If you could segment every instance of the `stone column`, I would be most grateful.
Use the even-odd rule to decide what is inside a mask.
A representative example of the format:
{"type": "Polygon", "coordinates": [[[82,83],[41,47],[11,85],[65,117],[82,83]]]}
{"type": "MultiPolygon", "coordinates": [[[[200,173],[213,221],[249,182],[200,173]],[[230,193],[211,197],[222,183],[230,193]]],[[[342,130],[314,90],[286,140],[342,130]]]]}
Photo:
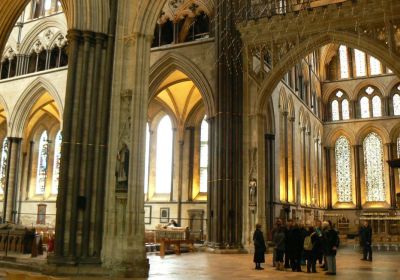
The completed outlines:
{"type": "Polygon", "coordinates": [[[326,168],[326,172],[327,188],[327,207],[328,209],[332,209],[332,190],[331,171],[331,148],[329,147],[325,147],[326,168]]]}
{"type": "Polygon", "coordinates": [[[104,207],[106,227],[103,228],[104,235],[102,256],[103,266],[121,276],[143,278],[147,277],[149,266],[143,241],[145,232],[144,217],[144,180],[146,125],[149,94],[149,80],[150,48],[153,37],[155,22],[150,34],[146,34],[133,28],[137,20],[135,13],[138,9],[136,1],[122,0],[118,2],[118,12],[115,55],[113,62],[115,68],[112,80],[111,119],[109,144],[110,150],[107,160],[108,166],[107,186],[105,193],[106,203],[104,207]],[[118,152],[120,143],[126,143],[129,149],[129,175],[127,191],[122,194],[116,192],[116,182],[114,173],[116,169],[116,156],[118,152]]]}
{"type": "Polygon", "coordinates": [[[285,201],[288,202],[289,200],[289,172],[288,174],[289,169],[289,165],[288,148],[288,112],[283,112],[284,124],[284,166],[285,190],[285,201]]]}
{"type": "Polygon", "coordinates": [[[69,64],[63,123],[63,132],[62,152],[57,203],[55,255],[49,258],[49,263],[64,264],[101,264],[101,259],[104,205],[106,157],[107,153],[110,104],[110,83],[112,71],[112,58],[114,42],[113,36],[109,36],[105,34],[76,30],[68,30],[69,48],[69,64]]]}
{"type": "Polygon", "coordinates": [[[177,221],[179,225],[182,225],[181,221],[182,215],[182,193],[183,185],[182,187],[183,181],[183,160],[184,146],[184,142],[185,141],[181,140],[179,142],[179,169],[178,188],[178,221],[177,221]]]}
{"type": "Polygon", "coordinates": [[[195,143],[194,131],[194,127],[189,127],[185,129],[188,130],[189,134],[189,156],[188,183],[188,198],[187,196],[188,201],[192,201],[193,199],[193,183],[194,155],[194,147],[195,143]]]}
{"type": "Polygon", "coordinates": [[[269,229],[272,229],[274,225],[274,221],[275,213],[274,209],[275,197],[275,135],[271,134],[265,134],[265,160],[266,170],[265,174],[266,180],[266,184],[265,189],[269,191],[265,192],[266,197],[265,202],[269,206],[265,208],[266,213],[264,214],[267,218],[267,225],[269,229]]]}
{"type": "Polygon", "coordinates": [[[243,188],[242,175],[242,122],[243,87],[242,82],[243,78],[240,53],[241,43],[239,34],[235,27],[234,18],[236,14],[234,1],[229,0],[220,0],[215,12],[215,42],[218,61],[217,61],[216,110],[217,114],[210,118],[210,133],[212,140],[210,144],[210,156],[211,166],[208,201],[208,245],[213,248],[220,249],[240,249],[242,245],[242,192],[243,188]]]}
{"type": "Polygon", "coordinates": [[[19,179],[19,173],[21,148],[21,144],[22,138],[8,137],[8,156],[7,161],[6,182],[4,195],[3,212],[3,220],[8,222],[15,223],[17,222],[16,218],[17,210],[17,202],[19,179]]]}
{"type": "MultiPolygon", "coordinates": [[[[391,167],[389,167],[389,177],[390,197],[390,204],[392,208],[396,208],[397,207],[396,200],[396,194],[395,177],[395,173],[393,168],[391,167]]],[[[395,158],[394,153],[396,146],[396,144],[392,143],[388,143],[384,146],[386,146],[388,160],[392,160],[395,158]]]]}

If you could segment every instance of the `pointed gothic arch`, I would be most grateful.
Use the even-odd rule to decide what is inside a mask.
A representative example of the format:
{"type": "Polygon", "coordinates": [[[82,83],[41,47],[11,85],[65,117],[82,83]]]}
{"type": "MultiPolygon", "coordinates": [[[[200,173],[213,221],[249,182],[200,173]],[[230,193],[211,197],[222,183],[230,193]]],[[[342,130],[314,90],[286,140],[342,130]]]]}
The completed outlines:
{"type": "MultiPolygon", "coordinates": [[[[54,40],[61,30],[66,32],[67,28],[68,28],[66,24],[60,20],[59,21],[53,20],[50,21],[44,21],[37,24],[36,24],[24,38],[21,43],[20,51],[18,51],[22,54],[28,54],[32,45],[34,44],[40,34],[44,31],[49,28],[55,28],[59,29],[59,31],[53,35],[52,39],[54,40]]],[[[49,46],[45,46],[50,48],[52,44],[52,41],[49,46]]]]}
{"type": "Polygon", "coordinates": [[[205,109],[208,116],[213,116],[215,112],[215,109],[212,89],[205,76],[191,60],[180,54],[172,53],[168,53],[156,62],[150,69],[150,86],[148,102],[150,102],[158,93],[157,91],[160,85],[173,71],[178,70],[187,75],[189,79],[193,81],[193,82],[199,90],[205,105],[205,109]]]}
{"type": "Polygon", "coordinates": [[[56,88],[47,80],[41,77],[39,77],[27,87],[18,100],[11,114],[9,123],[10,135],[16,137],[22,137],[25,125],[31,109],[41,96],[45,92],[49,93],[55,102],[60,115],[61,117],[63,114],[63,106],[62,100],[56,88]]]}
{"type": "Polygon", "coordinates": [[[400,75],[400,57],[393,52],[391,52],[384,46],[379,41],[348,32],[342,31],[331,31],[324,34],[312,35],[289,51],[272,69],[268,76],[268,78],[264,80],[260,88],[258,102],[258,112],[262,112],[267,97],[271,95],[283,76],[294,66],[296,62],[315,50],[330,43],[343,44],[349,47],[361,50],[375,57],[392,70],[395,74],[400,75]]]}

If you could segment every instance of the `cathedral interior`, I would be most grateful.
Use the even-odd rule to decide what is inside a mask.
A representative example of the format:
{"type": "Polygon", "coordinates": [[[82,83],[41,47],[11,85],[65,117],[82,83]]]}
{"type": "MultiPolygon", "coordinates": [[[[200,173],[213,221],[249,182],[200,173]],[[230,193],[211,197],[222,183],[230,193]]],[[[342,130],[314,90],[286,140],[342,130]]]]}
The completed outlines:
{"type": "Polygon", "coordinates": [[[9,249],[15,256],[23,255],[23,237],[10,238],[10,231],[32,230],[44,245],[49,239],[55,244],[43,246],[48,251],[43,262],[48,274],[60,275],[93,273],[131,277],[148,277],[150,264],[147,252],[159,249],[158,242],[173,219],[196,245],[211,253],[251,253],[253,249],[252,235],[258,222],[267,238],[277,219],[292,220],[305,225],[329,219],[336,225],[344,244],[356,244],[359,226],[366,220],[371,224],[377,246],[399,251],[400,245],[400,14],[400,1],[392,0],[14,0],[1,0],[0,5],[0,230],[0,255],[9,249]]]}

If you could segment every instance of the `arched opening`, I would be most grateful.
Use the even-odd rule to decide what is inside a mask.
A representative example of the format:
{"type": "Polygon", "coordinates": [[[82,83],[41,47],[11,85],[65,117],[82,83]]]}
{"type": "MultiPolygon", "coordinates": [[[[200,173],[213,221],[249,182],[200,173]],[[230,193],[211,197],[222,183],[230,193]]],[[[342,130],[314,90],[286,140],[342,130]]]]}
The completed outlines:
{"type": "Polygon", "coordinates": [[[150,92],[150,96],[147,115],[148,127],[146,155],[145,160],[147,168],[145,179],[145,212],[148,216],[144,215],[147,235],[155,234],[154,230],[159,225],[166,227],[166,233],[173,226],[183,229],[187,227],[191,228],[191,235],[197,241],[205,241],[206,220],[205,222],[207,195],[208,151],[208,129],[205,104],[203,100],[203,95],[193,80],[180,70],[171,70],[159,80],[154,92],[150,92]],[[171,222],[173,219],[176,223],[171,222]]]}
{"type": "Polygon", "coordinates": [[[21,191],[19,194],[20,198],[16,206],[18,210],[18,222],[25,225],[34,225],[39,228],[43,227],[47,228],[45,234],[55,231],[56,204],[56,200],[58,192],[58,185],[60,154],[61,134],[61,117],[60,112],[53,97],[46,91],[42,92],[35,103],[30,105],[30,109],[25,121],[22,138],[26,140],[20,143],[22,151],[26,155],[23,159],[21,166],[21,172],[24,178],[21,183],[21,191]],[[38,200],[42,201],[39,205],[38,200]]]}

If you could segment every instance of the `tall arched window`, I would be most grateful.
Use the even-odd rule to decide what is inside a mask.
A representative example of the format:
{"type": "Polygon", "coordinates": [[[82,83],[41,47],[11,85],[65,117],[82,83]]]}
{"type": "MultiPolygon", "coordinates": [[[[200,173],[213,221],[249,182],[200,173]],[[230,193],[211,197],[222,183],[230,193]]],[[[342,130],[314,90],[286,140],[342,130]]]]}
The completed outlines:
{"type": "Polygon", "coordinates": [[[361,118],[368,118],[370,117],[369,106],[369,99],[365,96],[361,98],[360,102],[361,114],[361,118]]]}
{"type": "Polygon", "coordinates": [[[355,49],[354,52],[355,56],[356,70],[356,76],[358,77],[362,76],[366,76],[367,72],[366,71],[366,54],[363,52],[359,50],[355,49]]]}
{"type": "Polygon", "coordinates": [[[365,138],[363,143],[364,155],[365,172],[366,192],[366,198],[367,202],[380,201],[385,201],[386,194],[385,193],[384,173],[383,156],[383,145],[381,139],[376,133],[372,132],[365,138]]]}
{"type": "Polygon", "coordinates": [[[47,171],[48,149],[48,135],[46,131],[45,131],[41,134],[39,144],[38,162],[37,167],[36,190],[36,194],[44,194],[46,186],[47,171]]]}
{"type": "Polygon", "coordinates": [[[335,121],[340,119],[339,116],[339,105],[337,100],[334,100],[332,103],[332,120],[335,121]]]}
{"type": "Polygon", "coordinates": [[[3,194],[6,186],[6,174],[8,158],[8,139],[9,138],[5,137],[2,144],[0,168],[0,194],[3,194]]]}
{"type": "Polygon", "coordinates": [[[347,120],[350,118],[349,103],[346,94],[340,90],[338,90],[335,94],[335,95],[331,97],[331,107],[332,119],[333,121],[342,120],[347,120]]]}
{"type": "Polygon", "coordinates": [[[160,122],[158,126],[157,133],[157,150],[156,163],[156,192],[161,194],[170,193],[171,191],[172,174],[171,173],[172,169],[173,147],[173,134],[171,121],[169,116],[164,116],[160,122]]]}
{"type": "Polygon", "coordinates": [[[359,97],[360,103],[360,112],[361,118],[380,117],[382,116],[382,106],[381,95],[380,91],[376,88],[372,86],[367,86],[367,87],[363,89],[360,93],[359,97]]]}
{"type": "Polygon", "coordinates": [[[395,95],[394,93],[393,99],[393,103],[394,115],[400,115],[400,95],[396,93],[395,95]]]}
{"type": "Polygon", "coordinates": [[[207,192],[208,170],[208,124],[205,118],[202,122],[201,126],[200,145],[200,192],[204,192],[203,193],[207,192]]]}
{"type": "Polygon", "coordinates": [[[150,149],[150,137],[149,126],[147,122],[146,127],[146,136],[145,158],[145,166],[144,185],[144,193],[146,193],[148,192],[148,188],[149,166],[149,161],[150,153],[149,155],[150,149]]]}
{"type": "Polygon", "coordinates": [[[59,177],[60,169],[61,153],[62,135],[60,130],[56,135],[55,139],[54,154],[53,173],[53,178],[51,194],[57,194],[58,192],[59,177]]]}
{"type": "Polygon", "coordinates": [[[343,120],[347,120],[350,119],[349,103],[347,99],[344,99],[342,102],[342,118],[343,120]]]}
{"type": "Polygon", "coordinates": [[[336,140],[335,146],[336,171],[336,184],[338,200],[340,202],[352,202],[352,193],[351,160],[350,143],[343,135],[336,140]]]}
{"type": "Polygon", "coordinates": [[[369,63],[370,61],[370,69],[371,75],[377,75],[382,74],[382,70],[380,61],[374,57],[370,56],[369,63]]]}
{"type": "Polygon", "coordinates": [[[372,107],[373,117],[378,117],[382,116],[382,113],[381,98],[377,95],[372,98],[372,107]]]}
{"type": "Polygon", "coordinates": [[[342,44],[339,48],[340,64],[341,73],[341,77],[342,79],[347,78],[349,78],[349,67],[348,60],[347,47],[343,45],[342,44]]]}
{"type": "Polygon", "coordinates": [[[393,89],[392,92],[392,96],[393,110],[393,114],[396,115],[400,115],[400,85],[396,85],[393,89]]]}

